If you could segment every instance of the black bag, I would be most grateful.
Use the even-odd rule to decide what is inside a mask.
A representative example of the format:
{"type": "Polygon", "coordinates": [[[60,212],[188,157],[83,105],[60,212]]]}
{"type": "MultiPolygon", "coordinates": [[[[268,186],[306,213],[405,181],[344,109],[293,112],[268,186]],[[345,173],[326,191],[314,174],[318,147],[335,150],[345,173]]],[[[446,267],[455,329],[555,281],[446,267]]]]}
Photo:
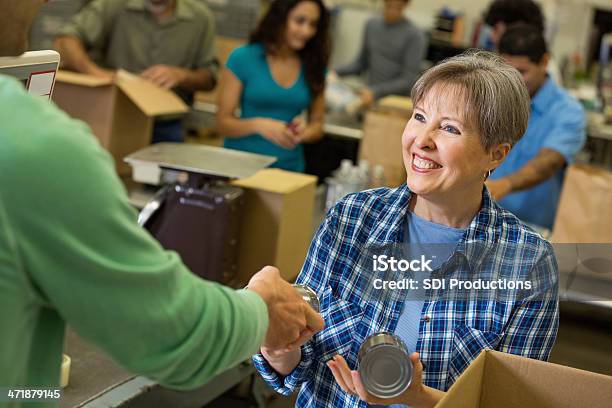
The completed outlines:
{"type": "Polygon", "coordinates": [[[164,248],[176,251],[193,273],[207,279],[216,281],[229,285],[238,285],[233,281],[237,272],[237,257],[239,230],[243,203],[243,189],[222,183],[205,184],[201,187],[193,187],[177,184],[164,187],[142,211],[138,222],[145,226],[164,248]]]}

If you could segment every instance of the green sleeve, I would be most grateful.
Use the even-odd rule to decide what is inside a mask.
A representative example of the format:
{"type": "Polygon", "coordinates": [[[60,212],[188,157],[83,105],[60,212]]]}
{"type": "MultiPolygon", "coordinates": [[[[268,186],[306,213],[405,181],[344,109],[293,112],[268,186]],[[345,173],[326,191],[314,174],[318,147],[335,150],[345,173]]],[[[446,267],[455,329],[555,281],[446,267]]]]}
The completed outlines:
{"type": "Polygon", "coordinates": [[[74,36],[80,39],[86,48],[103,49],[110,34],[115,18],[125,5],[125,0],[94,0],[82,8],[78,13],[73,16],[71,20],[60,29],[57,36],[74,36]]]}
{"type": "Polygon", "coordinates": [[[237,291],[196,277],[183,265],[176,253],[164,250],[136,221],[136,212],[130,205],[125,191],[114,171],[112,159],[99,145],[86,126],[69,118],[47,101],[22,94],[13,97],[0,116],[7,132],[0,150],[8,152],[0,164],[1,180],[9,180],[3,187],[5,203],[16,238],[22,265],[43,304],[56,310],[80,335],[98,345],[127,369],[179,389],[191,388],[202,384],[216,374],[244,360],[257,351],[267,330],[268,318],[266,305],[258,295],[249,291],[237,291]]]}

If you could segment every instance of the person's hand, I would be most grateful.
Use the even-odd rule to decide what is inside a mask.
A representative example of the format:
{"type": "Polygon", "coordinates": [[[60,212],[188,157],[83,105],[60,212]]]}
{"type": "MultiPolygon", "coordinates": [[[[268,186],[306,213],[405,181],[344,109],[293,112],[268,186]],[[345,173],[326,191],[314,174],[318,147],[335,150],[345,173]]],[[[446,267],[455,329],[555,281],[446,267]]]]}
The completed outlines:
{"type": "Polygon", "coordinates": [[[510,182],[507,178],[503,178],[495,180],[487,180],[486,185],[490,193],[495,200],[498,201],[505,197],[507,195],[512,192],[512,186],[510,182]]]}
{"type": "Polygon", "coordinates": [[[362,102],[363,106],[367,108],[373,105],[375,99],[374,96],[373,92],[369,89],[367,88],[363,88],[359,93],[360,98],[362,102]]]}
{"type": "Polygon", "coordinates": [[[336,71],[332,70],[329,70],[326,77],[326,82],[328,83],[332,83],[340,81],[340,78],[336,71]]]}
{"type": "Polygon", "coordinates": [[[158,86],[165,89],[172,89],[185,80],[185,73],[183,69],[171,66],[158,64],[160,65],[153,65],[141,73],[141,77],[146,79],[158,86]]]}
{"type": "Polygon", "coordinates": [[[297,117],[292,120],[292,122],[287,125],[293,134],[294,138],[298,143],[302,143],[307,142],[306,131],[307,126],[305,122],[299,117],[297,117]]]}
{"type": "Polygon", "coordinates": [[[341,355],[337,355],[331,360],[326,363],[330,369],[338,385],[347,393],[358,396],[361,400],[374,405],[381,405],[402,404],[411,406],[415,405],[415,401],[421,401],[424,390],[422,379],[423,367],[418,353],[412,353],[410,357],[413,365],[413,372],[412,381],[406,391],[397,397],[393,398],[379,398],[374,396],[367,392],[360,378],[358,371],[350,369],[346,361],[341,355]]]}
{"type": "Polygon", "coordinates": [[[259,118],[257,122],[257,132],[265,138],[278,145],[287,149],[293,149],[300,141],[290,126],[286,123],[282,121],[266,118],[259,118]]]}
{"type": "Polygon", "coordinates": [[[252,277],[248,284],[248,289],[254,291],[259,294],[268,306],[269,326],[262,348],[266,350],[275,350],[283,352],[289,352],[296,349],[314,334],[324,328],[323,318],[311,308],[301,297],[292,285],[282,279],[277,268],[267,266],[252,277]]]}

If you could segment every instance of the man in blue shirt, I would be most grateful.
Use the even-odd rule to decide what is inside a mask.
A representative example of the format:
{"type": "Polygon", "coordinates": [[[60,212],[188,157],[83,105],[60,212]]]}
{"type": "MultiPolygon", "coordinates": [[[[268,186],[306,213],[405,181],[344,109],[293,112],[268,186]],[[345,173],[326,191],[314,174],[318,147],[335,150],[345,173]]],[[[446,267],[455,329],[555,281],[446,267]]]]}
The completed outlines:
{"type": "Polygon", "coordinates": [[[546,73],[549,57],[546,44],[540,29],[530,25],[519,23],[508,28],[499,43],[499,51],[507,63],[515,67],[522,75],[531,96],[531,114],[527,131],[518,143],[514,146],[501,166],[494,171],[487,185],[492,195],[504,207],[528,223],[547,228],[552,228],[563,182],[565,167],[573,162],[576,154],[583,147],[585,140],[586,117],[581,105],[564,90],[555,84],[546,73]]]}

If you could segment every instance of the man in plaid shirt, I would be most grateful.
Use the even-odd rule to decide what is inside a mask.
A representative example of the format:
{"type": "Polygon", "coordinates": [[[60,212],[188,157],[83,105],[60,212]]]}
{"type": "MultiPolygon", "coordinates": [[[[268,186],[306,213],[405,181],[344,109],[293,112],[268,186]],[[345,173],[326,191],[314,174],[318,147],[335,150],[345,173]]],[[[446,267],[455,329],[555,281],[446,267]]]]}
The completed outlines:
{"type": "Polygon", "coordinates": [[[482,350],[486,348],[542,360],[548,358],[555,340],[558,326],[557,265],[551,245],[494,202],[483,184],[489,172],[500,164],[509,149],[496,150],[485,137],[494,133],[476,118],[472,120],[481,138],[472,138],[473,130],[459,121],[449,121],[449,109],[442,106],[439,118],[432,100],[444,105],[443,98],[427,98],[437,91],[434,84],[464,75],[462,86],[476,86],[490,79],[493,87],[506,90],[490,99],[481,91],[482,100],[466,98],[475,105],[473,112],[482,112],[481,106],[491,107],[499,121],[493,129],[512,123],[515,129],[508,132],[511,146],[525,131],[529,108],[528,95],[518,73],[488,53],[456,57],[428,71],[413,88],[415,111],[403,135],[403,153],[408,175],[407,183],[395,189],[377,189],[349,195],[332,208],[316,234],[297,282],[309,286],[318,294],[326,327],[296,350],[264,351],[254,357],[255,366],[269,385],[282,395],[288,395],[301,387],[296,407],[364,407],[368,404],[407,404],[411,406],[433,406],[482,350]],[[364,294],[370,281],[361,268],[364,254],[374,248],[411,242],[405,236],[407,220],[411,214],[419,216],[424,202],[430,204],[437,196],[447,199],[437,201],[438,207],[448,206],[450,214],[465,212],[464,220],[457,223],[464,231],[452,256],[441,268],[444,277],[465,276],[475,279],[486,276],[507,276],[526,279],[535,277],[535,288],[531,293],[513,292],[515,296],[464,297],[428,296],[421,309],[415,353],[411,357],[415,369],[410,387],[401,398],[385,400],[366,394],[355,371],[360,345],[369,335],[383,331],[394,333],[406,302],[404,297],[379,302],[364,294]],[[486,270],[475,273],[469,267],[484,259],[482,246],[494,248],[495,255],[485,260],[486,270]],[[463,196],[454,194],[455,187],[463,196]]]}

